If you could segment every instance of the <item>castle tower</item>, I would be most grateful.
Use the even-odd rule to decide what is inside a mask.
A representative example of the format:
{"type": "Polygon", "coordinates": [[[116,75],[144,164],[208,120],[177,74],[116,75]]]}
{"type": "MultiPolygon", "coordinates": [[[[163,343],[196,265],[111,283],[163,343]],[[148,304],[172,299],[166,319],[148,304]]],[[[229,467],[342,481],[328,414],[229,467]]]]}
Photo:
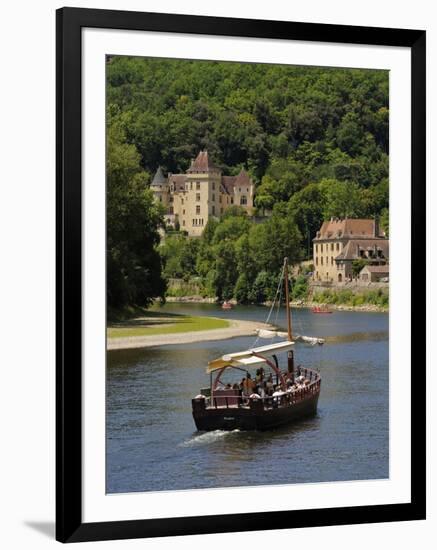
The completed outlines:
{"type": "Polygon", "coordinates": [[[221,170],[212,163],[207,151],[201,151],[196,158],[192,162],[186,174],[186,184],[187,202],[189,209],[187,216],[188,225],[190,229],[189,234],[195,236],[200,236],[210,216],[219,216],[219,203],[221,176],[221,170]]]}
{"type": "Polygon", "coordinates": [[[168,192],[167,185],[167,179],[164,175],[161,167],[159,166],[155,174],[151,183],[150,188],[153,192],[156,200],[164,204],[164,206],[167,202],[167,196],[168,192]]]}

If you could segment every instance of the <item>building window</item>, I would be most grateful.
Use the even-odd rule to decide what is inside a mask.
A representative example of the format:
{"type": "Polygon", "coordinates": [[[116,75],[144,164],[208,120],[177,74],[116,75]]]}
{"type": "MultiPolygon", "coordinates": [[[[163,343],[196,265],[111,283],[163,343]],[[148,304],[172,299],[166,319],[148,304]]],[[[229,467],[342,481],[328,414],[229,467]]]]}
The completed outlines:
{"type": "Polygon", "coordinates": [[[323,257],[320,258],[321,262],[321,265],[323,265],[323,257]]]}
{"type": "Polygon", "coordinates": [[[234,202],[233,197],[231,197],[231,204],[235,203],[234,202]]]}
{"type": "Polygon", "coordinates": [[[220,214],[223,214],[223,209],[221,206],[220,210],[220,214]]]}
{"type": "Polygon", "coordinates": [[[215,215],[215,207],[213,204],[212,209],[212,215],[215,215]]]}
{"type": "Polygon", "coordinates": [[[183,215],[185,215],[185,209],[183,209],[183,215]]]}
{"type": "Polygon", "coordinates": [[[330,258],[326,257],[326,265],[329,265],[329,259],[330,258]]]}
{"type": "Polygon", "coordinates": [[[173,207],[169,207],[169,214],[172,215],[173,215],[174,211],[173,207]]]}
{"type": "Polygon", "coordinates": [[[241,193],[241,188],[239,188],[239,193],[241,193]]]}
{"type": "Polygon", "coordinates": [[[316,257],[316,266],[318,266],[318,257],[316,257]]]}
{"type": "Polygon", "coordinates": [[[339,248],[339,243],[336,243],[336,250],[339,251],[340,247],[339,248]]]}
{"type": "Polygon", "coordinates": [[[334,249],[334,243],[331,243],[331,251],[335,250],[334,249]]]}
{"type": "Polygon", "coordinates": [[[247,205],[247,197],[244,195],[242,195],[240,199],[240,205],[247,205]]]}
{"type": "Polygon", "coordinates": [[[215,202],[215,194],[213,194],[212,197],[212,201],[215,202]]]}
{"type": "Polygon", "coordinates": [[[182,206],[184,204],[184,200],[182,197],[181,202],[182,206]]]}
{"type": "Polygon", "coordinates": [[[159,201],[162,202],[162,196],[159,196],[159,201]]]}
{"type": "Polygon", "coordinates": [[[185,220],[182,220],[182,226],[185,226],[185,220]]]}
{"type": "Polygon", "coordinates": [[[219,202],[222,203],[222,195],[219,195],[219,202]]]}
{"type": "Polygon", "coordinates": [[[334,259],[332,255],[331,257],[331,266],[335,265],[334,264],[334,259]]]}
{"type": "Polygon", "coordinates": [[[200,190],[200,182],[196,182],[196,190],[200,190]]]}
{"type": "Polygon", "coordinates": [[[174,202],[174,197],[172,196],[169,197],[169,202],[172,203],[174,202]]]}
{"type": "Polygon", "coordinates": [[[200,193],[196,193],[196,201],[198,201],[199,203],[200,199],[200,193]]]}
{"type": "Polygon", "coordinates": [[[196,205],[196,214],[199,215],[200,213],[200,205],[196,205]]]}
{"type": "Polygon", "coordinates": [[[215,190],[215,182],[212,182],[212,189],[215,190]]]}
{"type": "Polygon", "coordinates": [[[194,189],[193,188],[193,185],[191,181],[190,183],[190,190],[194,189]]]}

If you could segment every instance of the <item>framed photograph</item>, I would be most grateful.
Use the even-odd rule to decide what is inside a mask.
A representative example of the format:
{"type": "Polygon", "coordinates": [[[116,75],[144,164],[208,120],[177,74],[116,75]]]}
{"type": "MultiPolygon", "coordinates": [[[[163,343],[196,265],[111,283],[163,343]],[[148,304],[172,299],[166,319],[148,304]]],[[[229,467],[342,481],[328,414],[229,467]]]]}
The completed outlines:
{"type": "Polygon", "coordinates": [[[425,31],[68,8],[57,11],[57,540],[69,542],[425,519],[425,31]]]}

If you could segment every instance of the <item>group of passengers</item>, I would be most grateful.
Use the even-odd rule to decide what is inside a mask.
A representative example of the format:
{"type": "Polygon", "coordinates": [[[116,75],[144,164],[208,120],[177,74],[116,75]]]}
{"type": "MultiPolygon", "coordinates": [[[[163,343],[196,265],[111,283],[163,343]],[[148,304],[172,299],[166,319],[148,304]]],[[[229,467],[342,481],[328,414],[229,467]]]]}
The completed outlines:
{"type": "Polygon", "coordinates": [[[288,378],[286,382],[286,391],[276,382],[275,386],[271,372],[267,377],[263,368],[259,368],[256,372],[254,380],[249,372],[241,379],[240,383],[234,383],[232,386],[229,382],[223,389],[230,389],[237,390],[241,396],[246,398],[273,397],[276,402],[281,396],[304,388],[310,384],[310,380],[305,378],[303,375],[298,376],[293,380],[288,378]]]}

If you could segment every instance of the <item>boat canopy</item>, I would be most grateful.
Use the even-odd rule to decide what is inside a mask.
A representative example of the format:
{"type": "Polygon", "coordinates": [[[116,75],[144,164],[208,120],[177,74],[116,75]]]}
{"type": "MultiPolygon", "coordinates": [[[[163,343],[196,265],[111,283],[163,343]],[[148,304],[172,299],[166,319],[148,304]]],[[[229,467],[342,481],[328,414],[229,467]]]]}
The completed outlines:
{"type": "Polygon", "coordinates": [[[294,342],[288,340],[268,345],[250,349],[245,351],[223,355],[221,358],[208,362],[207,373],[229,366],[238,367],[253,367],[265,364],[266,362],[266,358],[275,355],[276,353],[290,350],[294,346],[294,342]]]}

